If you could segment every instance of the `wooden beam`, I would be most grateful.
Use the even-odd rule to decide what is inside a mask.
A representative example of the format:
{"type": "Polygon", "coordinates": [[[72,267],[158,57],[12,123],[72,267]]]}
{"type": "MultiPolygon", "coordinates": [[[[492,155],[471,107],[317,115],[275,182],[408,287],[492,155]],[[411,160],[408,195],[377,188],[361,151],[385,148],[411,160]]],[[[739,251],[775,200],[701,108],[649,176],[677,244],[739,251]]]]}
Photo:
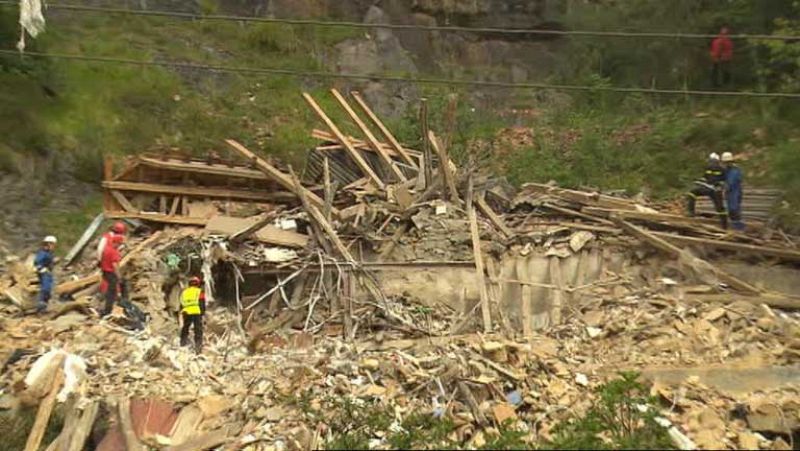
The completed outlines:
{"type": "Polygon", "coordinates": [[[64,379],[64,375],[63,370],[59,367],[56,371],[55,377],[51,381],[50,389],[46,397],[41,401],[32,427],[25,446],[24,451],[38,451],[40,447],[55,404],[57,395],[64,379]]]}
{"type": "Polygon", "coordinates": [[[742,301],[756,305],[765,304],[771,307],[788,310],[800,310],[800,298],[776,293],[765,293],[755,296],[734,296],[728,293],[722,294],[686,294],[686,301],[710,302],[727,304],[742,301]]]}
{"type": "Polygon", "coordinates": [[[119,423],[118,425],[122,433],[127,451],[144,451],[144,448],[135,433],[131,417],[130,408],[130,400],[127,398],[123,398],[118,401],[118,413],[119,423]]]}
{"type": "Polygon", "coordinates": [[[587,214],[574,210],[567,208],[562,207],[548,203],[544,203],[543,206],[554,211],[567,215],[599,223],[614,226],[614,222],[600,217],[587,214]]]}
{"type": "MultiPolygon", "coordinates": [[[[647,231],[617,217],[615,221],[622,229],[634,236],[660,250],[679,258],[686,255],[690,255],[686,251],[647,231]]],[[[695,262],[710,272],[718,279],[736,290],[749,294],[760,294],[761,290],[723,271],[704,260],[692,256],[695,262]]],[[[700,270],[690,263],[692,270],[701,275],[700,270]]]]}
{"type": "Polygon", "coordinates": [[[484,267],[480,241],[480,237],[477,222],[475,209],[471,208],[467,210],[469,219],[473,250],[473,254],[475,262],[481,306],[484,333],[491,333],[492,326],[489,301],[488,296],[484,272],[484,267]]]}
{"type": "Polygon", "coordinates": [[[718,249],[741,252],[750,254],[775,257],[789,261],[800,261],[800,251],[757,245],[745,244],[719,240],[708,239],[685,236],[662,232],[650,232],[656,236],[662,238],[670,242],[681,245],[697,245],[706,246],[718,249]]]}
{"type": "Polygon", "coordinates": [[[567,189],[544,184],[532,183],[527,183],[522,187],[523,192],[532,191],[535,193],[545,193],[552,194],[567,200],[584,205],[589,206],[628,210],[635,210],[636,206],[636,202],[628,199],[611,196],[595,192],[587,192],[567,189]]]}
{"type": "Polygon", "coordinates": [[[589,214],[608,217],[615,215],[624,219],[634,219],[654,222],[677,223],[717,227],[719,226],[719,220],[709,218],[689,217],[678,215],[659,213],[642,212],[631,210],[625,210],[595,207],[585,207],[581,210],[589,214]]]}
{"type": "Polygon", "coordinates": [[[377,116],[370,108],[358,92],[351,92],[351,94],[361,108],[374,124],[376,125],[387,140],[400,155],[405,162],[416,169],[418,168],[417,164],[389,130],[380,120],[377,116]]]}
{"type": "Polygon", "coordinates": [[[476,198],[476,204],[478,208],[500,231],[504,235],[508,238],[514,236],[514,232],[506,226],[504,222],[491,208],[487,203],[482,195],[481,195],[476,198]]]}
{"type": "Polygon", "coordinates": [[[112,196],[120,205],[126,212],[133,213],[137,213],[140,211],[135,208],[125,196],[118,191],[114,190],[111,190],[110,193],[112,196]]]}
{"type": "MultiPolygon", "coordinates": [[[[336,137],[328,131],[318,129],[314,129],[311,134],[312,139],[313,138],[331,143],[337,143],[336,137]]],[[[358,149],[366,152],[375,153],[374,149],[369,146],[367,142],[353,136],[347,136],[348,140],[358,149]]],[[[390,156],[402,159],[400,154],[390,145],[386,143],[380,142],[380,145],[384,152],[390,156]]],[[[317,146],[316,149],[322,151],[326,151],[345,150],[341,144],[328,144],[330,145],[317,146]]],[[[416,161],[422,158],[422,152],[414,149],[404,148],[404,150],[410,157],[416,161]]],[[[406,162],[402,160],[402,164],[408,166],[406,162]]]]}
{"type": "Polygon", "coordinates": [[[407,179],[400,169],[395,164],[391,158],[384,150],[369,128],[361,119],[352,108],[344,97],[335,89],[331,89],[331,92],[338,102],[353,121],[366,137],[370,147],[378,154],[389,169],[399,181],[406,181],[407,179]]]}
{"type": "Polygon", "coordinates": [[[451,201],[456,203],[460,202],[455,183],[455,176],[451,171],[450,164],[450,160],[447,153],[447,150],[442,147],[439,142],[433,131],[429,131],[428,138],[431,145],[437,154],[439,159],[439,168],[444,182],[449,191],[451,201]]]}
{"type": "Polygon", "coordinates": [[[69,439],[67,446],[62,450],[65,451],[82,451],[90,434],[99,410],[99,402],[93,401],[83,409],[83,413],[75,426],[69,439]]]}
{"type": "Polygon", "coordinates": [[[181,200],[181,196],[175,195],[177,196],[174,196],[173,200],[168,216],[172,217],[176,215],[177,213],[179,204],[181,200]]]}
{"type": "Polygon", "coordinates": [[[458,95],[453,93],[448,95],[448,104],[445,112],[443,144],[444,148],[449,149],[451,148],[453,136],[455,132],[456,124],[456,118],[458,102],[458,95]]]}
{"type": "MultiPolygon", "coordinates": [[[[259,170],[286,189],[292,192],[299,197],[301,193],[313,204],[319,208],[324,207],[324,201],[315,194],[301,186],[299,189],[295,187],[291,177],[276,168],[246,148],[241,144],[234,140],[228,139],[226,143],[248,160],[253,162],[259,170]]],[[[339,216],[339,210],[333,207],[332,214],[337,217],[339,216]]]]}
{"type": "Polygon", "coordinates": [[[420,123],[423,146],[423,154],[422,159],[424,175],[425,187],[431,186],[433,182],[433,175],[432,170],[433,166],[432,161],[432,156],[430,146],[430,142],[428,138],[430,132],[428,118],[428,99],[422,97],[421,101],[420,112],[420,123]]]}
{"type": "Polygon", "coordinates": [[[160,223],[186,225],[201,226],[205,226],[208,222],[209,218],[197,218],[179,215],[172,216],[153,213],[140,212],[140,213],[112,212],[106,213],[106,217],[110,219],[137,219],[160,223]]]}
{"type": "Polygon", "coordinates": [[[302,93],[303,97],[317,115],[326,125],[329,129],[336,137],[338,142],[343,145],[351,157],[364,174],[368,176],[381,190],[385,189],[385,184],[372,169],[359,152],[326,114],[313,98],[307,93],[302,93]]]}
{"type": "Polygon", "coordinates": [[[294,195],[290,193],[261,190],[262,191],[253,191],[219,188],[172,185],[132,182],[116,181],[106,181],[101,185],[105,188],[112,190],[142,192],[160,194],[180,195],[241,200],[247,200],[264,202],[273,201],[286,201],[295,199],[294,195]]]}
{"type": "Polygon", "coordinates": [[[94,235],[99,227],[103,223],[104,215],[100,212],[94,219],[86,229],[80,238],[70,250],[64,259],[64,266],[69,266],[88,243],[94,235]]]}
{"type": "Polygon", "coordinates": [[[324,208],[323,213],[325,217],[328,221],[331,221],[331,211],[334,199],[334,193],[331,178],[330,166],[329,162],[329,158],[327,156],[324,158],[323,171],[324,193],[324,208]]]}
{"type": "Polygon", "coordinates": [[[186,162],[172,159],[164,160],[156,158],[142,156],[138,158],[142,164],[147,166],[176,171],[203,174],[220,175],[220,176],[259,180],[267,180],[270,178],[261,171],[244,167],[231,167],[227,165],[219,164],[209,164],[198,162],[186,162]]]}

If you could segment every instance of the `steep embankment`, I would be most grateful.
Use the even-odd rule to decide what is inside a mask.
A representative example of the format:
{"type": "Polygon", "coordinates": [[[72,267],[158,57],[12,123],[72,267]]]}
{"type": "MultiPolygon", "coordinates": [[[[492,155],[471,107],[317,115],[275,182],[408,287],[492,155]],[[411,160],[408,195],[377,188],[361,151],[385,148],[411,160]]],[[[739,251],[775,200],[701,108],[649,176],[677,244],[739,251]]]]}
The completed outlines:
{"type": "MultiPolygon", "coordinates": [[[[668,196],[684,188],[697,173],[708,150],[745,152],[753,158],[744,163],[749,179],[799,190],[792,168],[799,164],[791,115],[797,107],[780,103],[616,96],[593,92],[574,96],[551,91],[489,90],[367,81],[357,82],[181,68],[168,65],[153,67],[1,56],[0,64],[0,169],[25,182],[3,181],[32,194],[7,204],[0,235],[17,244],[33,242],[42,233],[58,233],[68,242],[95,213],[98,202],[85,188],[68,188],[74,179],[94,184],[100,178],[101,154],[123,155],[147,150],[174,148],[200,153],[217,148],[223,138],[235,137],[250,146],[301,166],[304,151],[313,144],[308,132],[318,124],[298,95],[303,89],[312,92],[342,125],[347,123],[326,91],[332,84],[343,90],[360,89],[406,143],[419,145],[418,98],[430,98],[432,128],[442,132],[448,93],[460,94],[452,153],[462,160],[484,160],[516,182],[557,180],[562,184],[645,191],[654,196],[668,196]],[[528,137],[510,145],[499,131],[513,127],[528,137]]],[[[541,81],[607,84],[641,84],[639,80],[611,80],[617,67],[649,67],[631,50],[626,60],[604,59],[602,51],[564,39],[546,39],[539,36],[373,30],[228,21],[209,21],[65,11],[53,8],[47,12],[48,32],[28,44],[31,51],[80,54],[162,62],[187,62],[230,67],[252,67],[524,82],[541,81]]],[[[565,10],[553,2],[463,1],[442,2],[399,0],[381,2],[316,0],[217,0],[185,1],[149,0],[130,7],[187,11],[205,14],[231,14],[428,25],[458,25],[476,27],[551,27],[574,23],[581,10],[565,10]]],[[[4,7],[0,9],[0,39],[9,47],[17,40],[16,9],[4,7]]],[[[621,7],[604,9],[604,26],[615,26],[613,18],[632,20],[621,7]]],[[[96,1],[91,4],[120,7],[115,1],[96,1]]],[[[705,54],[702,43],[691,54],[705,54]]],[[[705,66],[693,70],[705,75],[705,66]]]]}

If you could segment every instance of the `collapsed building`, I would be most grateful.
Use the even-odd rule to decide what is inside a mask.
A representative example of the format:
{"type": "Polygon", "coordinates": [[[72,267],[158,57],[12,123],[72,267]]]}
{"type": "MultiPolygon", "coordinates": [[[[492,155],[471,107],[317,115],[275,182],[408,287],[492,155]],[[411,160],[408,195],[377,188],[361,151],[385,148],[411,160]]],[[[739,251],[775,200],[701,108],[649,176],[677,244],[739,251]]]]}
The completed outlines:
{"type": "MultiPolygon", "coordinates": [[[[4,319],[4,346],[15,399],[37,404],[46,426],[49,394],[63,389],[53,374],[66,374],[76,380],[63,397],[73,418],[57,439],[78,449],[91,442],[100,449],[139,449],[142,445],[169,449],[319,447],[333,431],[310,424],[307,414],[278,400],[303,392],[322,401],[324,392],[393,404],[397,417],[418,409],[435,411],[440,402],[459,421],[459,442],[475,447],[487,432],[510,419],[527,425],[531,444],[549,437],[551,425],[592,400],[586,390],[626,368],[642,371],[657,394],[674,403],[667,416],[676,447],[741,447],[744,439],[763,447],[789,441],[797,427],[797,364],[800,353],[800,326],[792,311],[800,307],[796,239],[751,216],[747,233],[722,231],[713,217],[685,218],[666,207],[624,197],[534,183],[516,189],[490,174],[461,169],[448,157],[449,138],[439,139],[422,120],[422,150],[404,147],[356,92],[352,103],[335,89],[331,92],[361,136],[347,136],[310,95],[302,95],[326,129],[311,132],[321,143],[309,152],[304,173],[260,157],[235,140],[204,158],[169,153],[132,156],[117,167],[107,159],[103,176],[104,218],[126,219],[136,226],[121,266],[132,287],[130,300],[149,315],[145,331],[129,331],[124,313],[92,325],[94,297],[99,277],[90,258],[78,258],[102,223],[96,220],[67,256],[56,293],[64,299],[46,318],[4,319]],[[178,296],[189,275],[203,274],[212,309],[207,320],[212,342],[207,353],[197,358],[176,347],[178,296]],[[727,362],[754,361],[756,377],[775,377],[770,389],[718,384],[708,371],[730,371],[727,362]],[[745,419],[736,424],[723,421],[744,392],[752,399],[745,419]],[[99,404],[112,407],[113,426],[92,439],[99,404]],[[80,372],[63,363],[82,361],[80,372]],[[772,279],[757,270],[768,263],[772,279]],[[60,348],[42,355],[44,343],[60,348]],[[179,380],[191,381],[188,388],[178,388],[179,380]]],[[[24,311],[35,288],[23,262],[15,263],[3,281],[8,313],[24,311]]],[[[774,202],[777,192],[756,191],[758,205],[774,202]]],[[[28,443],[43,439],[34,429],[28,443]]]]}

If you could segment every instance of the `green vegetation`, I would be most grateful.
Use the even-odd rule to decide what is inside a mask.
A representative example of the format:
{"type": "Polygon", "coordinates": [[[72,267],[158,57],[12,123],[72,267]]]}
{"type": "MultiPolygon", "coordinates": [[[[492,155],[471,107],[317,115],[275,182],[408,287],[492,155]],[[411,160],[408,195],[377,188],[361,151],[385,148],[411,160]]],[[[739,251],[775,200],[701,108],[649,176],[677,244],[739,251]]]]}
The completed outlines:
{"type": "MultiPolygon", "coordinates": [[[[3,449],[14,450],[21,450],[25,448],[26,441],[34,423],[36,416],[38,410],[34,407],[27,407],[11,412],[5,412],[0,413],[0,435],[3,439],[3,449]]],[[[46,428],[42,443],[42,449],[52,442],[60,433],[64,423],[63,408],[57,405],[46,428]]]]}
{"type": "MultiPolygon", "coordinates": [[[[531,443],[529,431],[516,422],[510,420],[494,429],[488,428],[483,432],[484,440],[478,449],[535,449],[539,447],[549,449],[674,449],[665,428],[656,423],[657,401],[648,395],[648,388],[638,381],[639,374],[629,372],[598,387],[594,404],[582,415],[567,420],[553,428],[554,438],[552,442],[531,443]]],[[[309,424],[326,424],[331,435],[325,444],[325,449],[367,449],[373,440],[392,449],[466,449],[476,443],[459,441],[456,424],[449,417],[437,418],[430,413],[418,411],[409,414],[399,421],[391,408],[378,402],[344,397],[326,399],[319,410],[311,409],[309,396],[303,394],[298,398],[284,400],[298,406],[305,414],[309,424]]]]}
{"type": "Polygon", "coordinates": [[[547,446],[556,449],[674,449],[666,429],[655,422],[656,412],[654,407],[656,400],[647,395],[649,389],[637,381],[639,374],[630,372],[621,373],[621,377],[600,386],[596,391],[598,398],[594,405],[581,417],[555,427],[556,439],[547,446]]]}
{"type": "MultiPolygon", "coordinates": [[[[492,102],[471,103],[473,89],[423,85],[415,88],[429,100],[430,127],[443,137],[448,94],[459,94],[456,126],[450,151],[463,168],[488,167],[516,183],[556,181],[564,186],[584,186],[646,194],[662,200],[682,192],[698,174],[708,152],[731,150],[748,158],[742,162],[747,183],[778,186],[788,191],[788,200],[800,198],[800,183],[797,179],[800,107],[796,101],[635,95],[599,92],[567,93],[525,90],[505,93],[492,102]],[[497,132],[511,127],[532,129],[532,141],[516,146],[505,145],[497,132]],[[536,110],[528,117],[507,113],[512,109],[536,110]]],[[[0,67],[0,171],[18,171],[18,158],[66,156],[74,177],[93,183],[101,177],[101,154],[123,155],[145,151],[177,148],[200,154],[222,148],[221,140],[232,137],[255,149],[302,168],[304,152],[314,144],[308,132],[321,124],[300,98],[300,92],[308,90],[347,132],[356,132],[326,89],[339,82],[272,75],[243,74],[176,67],[150,67],[2,56],[0,67]]],[[[139,60],[174,61],[233,67],[252,67],[331,71],[335,44],[364,35],[361,29],[167,18],[67,13],[66,18],[50,14],[47,32],[27,44],[31,51],[86,54],[139,60]]],[[[713,33],[727,23],[734,33],[800,35],[798,1],[696,0],[633,0],[625,2],[572,2],[553,17],[568,28],[713,33]]],[[[578,38],[562,40],[559,62],[549,82],[598,86],[629,86],[677,89],[710,89],[707,41],[670,39],[578,38]]],[[[800,42],[766,41],[736,42],[733,90],[798,92],[800,42]]],[[[410,147],[421,148],[417,103],[411,102],[403,118],[385,118],[392,130],[410,147]]],[[[14,43],[19,35],[15,8],[0,7],[0,42],[14,43]]],[[[197,2],[201,14],[225,14],[222,0],[203,0],[197,2]]],[[[487,77],[469,67],[451,69],[465,77],[487,77]]],[[[785,212],[786,222],[800,224],[796,206],[785,212]]],[[[54,226],[72,226],[69,218],[45,219],[54,226]]]]}

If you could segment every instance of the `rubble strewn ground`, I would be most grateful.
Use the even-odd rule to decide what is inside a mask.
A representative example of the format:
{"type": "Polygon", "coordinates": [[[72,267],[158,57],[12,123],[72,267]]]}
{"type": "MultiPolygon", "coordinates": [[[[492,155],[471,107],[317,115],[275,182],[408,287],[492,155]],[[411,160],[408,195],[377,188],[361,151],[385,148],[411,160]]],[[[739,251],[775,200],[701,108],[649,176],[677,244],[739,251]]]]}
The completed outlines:
{"type": "Polygon", "coordinates": [[[517,191],[490,177],[461,173],[432,134],[429,148],[417,151],[381,142],[368,133],[365,141],[346,137],[330,122],[330,132],[313,132],[328,140],[312,153],[327,155],[301,182],[291,170],[259,158],[234,141],[228,143],[250,166],[211,156],[205,161],[171,157],[140,157],[107,183],[107,215],[142,221],[128,241],[124,272],[131,285],[131,301],[149,315],[143,331],[119,308],[110,318],[98,319],[92,252],[60,272],[59,296],[44,316],[26,315],[36,284],[24,261],[10,261],[1,283],[7,303],[0,305],[0,354],[4,359],[1,407],[32,404],[47,425],[51,392],[65,419],[53,449],[211,449],[268,449],[462,447],[475,448],[640,446],[718,449],[792,447],[800,419],[800,345],[799,298],[728,274],[714,263],[720,259],[763,259],[789,266],[800,260],[792,237],[755,222],[746,234],[726,232],[708,218],[685,218],[633,199],[532,183],[517,191]],[[189,275],[203,274],[212,305],[206,319],[206,346],[200,356],[177,345],[177,295],[189,275]],[[396,280],[405,271],[409,281],[431,279],[424,287],[396,280]],[[259,202],[258,187],[269,186],[270,202],[259,202]],[[197,174],[214,174],[213,185],[201,185],[197,174]],[[623,413],[605,421],[602,413],[623,413]]]}

